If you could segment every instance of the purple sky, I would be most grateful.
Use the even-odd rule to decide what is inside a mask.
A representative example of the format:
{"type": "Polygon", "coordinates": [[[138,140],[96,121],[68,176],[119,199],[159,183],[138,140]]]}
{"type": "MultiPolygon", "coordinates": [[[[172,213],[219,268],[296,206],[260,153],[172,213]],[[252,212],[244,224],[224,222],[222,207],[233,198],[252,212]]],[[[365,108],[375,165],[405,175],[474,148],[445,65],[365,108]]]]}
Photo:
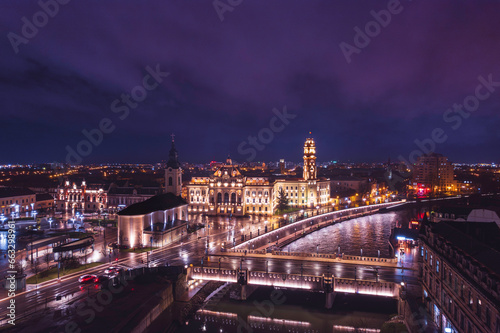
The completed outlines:
{"type": "Polygon", "coordinates": [[[102,118],[111,118],[114,128],[82,162],[156,162],[167,158],[171,132],[176,133],[176,144],[182,161],[200,162],[224,159],[229,152],[236,161],[245,161],[251,155],[238,150],[238,146],[267,127],[274,116],[273,108],[288,110],[295,118],[255,155],[254,160],[301,160],[303,141],[310,130],[318,145],[318,160],[385,161],[390,156],[395,161],[399,155],[407,158],[417,146],[413,141],[429,138],[434,128],[442,128],[448,139],[434,148],[456,162],[500,162],[500,86],[455,130],[442,118],[445,111],[474,93],[480,76],[500,82],[500,3],[491,1],[401,1],[401,13],[392,15],[391,22],[347,63],[339,44],[345,42],[352,45],[356,26],[364,30],[366,23],[375,20],[369,12],[387,9],[389,1],[243,1],[220,19],[211,1],[98,1],[86,0],[61,5],[57,14],[26,44],[20,44],[16,55],[8,37],[9,31],[22,36],[23,16],[31,21],[40,8],[36,1],[8,2],[0,13],[1,40],[0,55],[0,105],[2,112],[1,132],[4,143],[0,163],[12,163],[65,161],[68,147],[75,149],[84,138],[81,130],[97,128],[102,118]],[[111,108],[112,102],[142,83],[147,66],[171,73],[123,120],[111,108]]]}

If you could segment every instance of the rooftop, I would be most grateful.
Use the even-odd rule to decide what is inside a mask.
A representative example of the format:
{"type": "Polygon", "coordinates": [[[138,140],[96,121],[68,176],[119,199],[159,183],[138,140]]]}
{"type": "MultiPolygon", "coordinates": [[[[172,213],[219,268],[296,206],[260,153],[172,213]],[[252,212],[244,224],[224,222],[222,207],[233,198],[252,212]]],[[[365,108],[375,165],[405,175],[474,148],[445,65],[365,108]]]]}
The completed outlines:
{"type": "Polygon", "coordinates": [[[495,222],[487,223],[483,223],[447,221],[432,225],[432,231],[442,236],[445,240],[482,264],[490,270],[500,276],[500,230],[495,222]]]}
{"type": "Polygon", "coordinates": [[[33,195],[36,193],[35,192],[27,188],[26,188],[5,187],[0,188],[0,198],[12,197],[19,196],[33,195]]]}
{"type": "Polygon", "coordinates": [[[54,198],[51,194],[47,193],[39,193],[41,194],[36,194],[36,201],[41,201],[54,200],[54,198]]]}
{"type": "Polygon", "coordinates": [[[118,215],[123,216],[145,215],[157,211],[162,211],[185,205],[187,205],[187,202],[179,196],[172,193],[165,193],[163,194],[156,195],[144,201],[137,203],[131,205],[119,212],[118,211],[118,215]]]}

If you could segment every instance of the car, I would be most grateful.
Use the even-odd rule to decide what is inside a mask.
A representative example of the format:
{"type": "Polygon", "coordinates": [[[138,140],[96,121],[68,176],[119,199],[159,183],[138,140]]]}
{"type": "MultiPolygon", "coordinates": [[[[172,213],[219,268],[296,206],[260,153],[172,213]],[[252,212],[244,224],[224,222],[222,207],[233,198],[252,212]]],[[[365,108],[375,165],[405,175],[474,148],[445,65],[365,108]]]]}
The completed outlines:
{"type": "Polygon", "coordinates": [[[104,272],[104,273],[109,275],[117,273],[115,274],[117,274],[122,272],[123,270],[124,269],[116,266],[109,266],[104,272]]]}
{"type": "Polygon", "coordinates": [[[110,279],[110,277],[106,275],[101,275],[97,276],[94,280],[94,283],[97,284],[103,284],[107,283],[110,279]]]}
{"type": "Polygon", "coordinates": [[[84,284],[89,283],[93,283],[97,277],[96,275],[91,275],[87,274],[82,276],[78,279],[79,283],[84,284]]]}
{"type": "Polygon", "coordinates": [[[108,244],[108,247],[112,249],[114,249],[118,248],[118,246],[117,242],[112,242],[108,244]]]}

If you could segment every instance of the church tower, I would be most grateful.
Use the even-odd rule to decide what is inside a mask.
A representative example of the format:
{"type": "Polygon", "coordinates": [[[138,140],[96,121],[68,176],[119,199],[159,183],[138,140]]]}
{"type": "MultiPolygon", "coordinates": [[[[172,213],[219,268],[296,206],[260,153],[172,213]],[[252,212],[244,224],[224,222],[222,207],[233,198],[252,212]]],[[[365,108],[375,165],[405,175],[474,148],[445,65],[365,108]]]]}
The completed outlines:
{"type": "Polygon", "coordinates": [[[178,196],[182,195],[181,194],[182,188],[182,169],[180,168],[180,164],[178,160],[178,154],[175,148],[174,139],[174,134],[171,134],[172,138],[171,147],[169,154],[169,158],[167,163],[167,167],[165,170],[165,187],[166,193],[172,193],[178,196]]]}
{"type": "Polygon", "coordinates": [[[304,180],[314,180],[317,178],[316,159],[315,153],[316,153],[315,141],[311,138],[307,138],[304,145],[304,155],[303,157],[304,161],[303,176],[304,180]]]}

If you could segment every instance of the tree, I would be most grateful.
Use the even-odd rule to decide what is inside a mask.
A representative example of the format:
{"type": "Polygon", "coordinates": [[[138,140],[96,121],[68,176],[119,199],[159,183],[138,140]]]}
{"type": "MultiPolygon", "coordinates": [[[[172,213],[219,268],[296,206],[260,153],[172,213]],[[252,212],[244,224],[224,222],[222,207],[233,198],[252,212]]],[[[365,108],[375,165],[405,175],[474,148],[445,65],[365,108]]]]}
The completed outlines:
{"type": "Polygon", "coordinates": [[[288,208],[289,204],[288,198],[283,187],[281,187],[278,193],[278,205],[277,207],[278,211],[282,212],[284,211],[288,208]]]}

